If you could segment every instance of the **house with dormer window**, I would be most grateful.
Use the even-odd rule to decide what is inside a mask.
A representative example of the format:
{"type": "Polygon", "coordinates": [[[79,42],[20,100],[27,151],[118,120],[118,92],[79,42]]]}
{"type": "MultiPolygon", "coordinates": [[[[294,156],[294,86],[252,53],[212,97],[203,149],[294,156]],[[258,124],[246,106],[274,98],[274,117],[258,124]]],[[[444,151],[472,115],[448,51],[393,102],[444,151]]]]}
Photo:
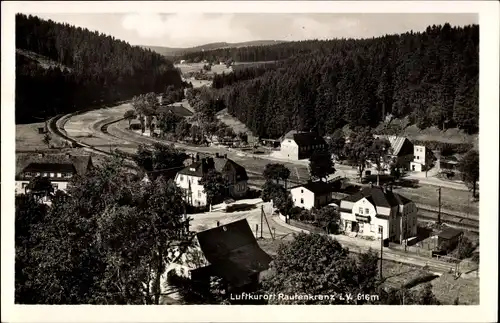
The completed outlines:
{"type": "Polygon", "coordinates": [[[15,194],[21,194],[25,193],[28,183],[37,176],[49,178],[54,188],[54,191],[58,190],[65,191],[70,180],[76,175],[83,175],[93,166],[91,156],[87,155],[59,154],[45,154],[47,153],[30,154],[18,153],[16,156],[15,194]]]}
{"type": "Polygon", "coordinates": [[[199,154],[191,164],[179,171],[175,177],[175,181],[178,186],[184,190],[187,203],[192,206],[197,207],[207,206],[207,198],[203,186],[199,183],[205,173],[207,173],[210,169],[214,169],[221,174],[226,180],[228,184],[228,197],[236,198],[240,198],[246,195],[248,188],[247,184],[248,178],[245,168],[227,157],[227,155],[222,155],[216,154],[215,157],[211,157],[199,158],[199,154]]]}
{"type": "Polygon", "coordinates": [[[341,227],[346,234],[359,236],[370,237],[386,240],[397,243],[404,241],[417,235],[417,209],[414,203],[410,200],[398,194],[392,192],[392,189],[384,187],[373,186],[364,188],[361,191],[341,200],[340,207],[341,227]]]}

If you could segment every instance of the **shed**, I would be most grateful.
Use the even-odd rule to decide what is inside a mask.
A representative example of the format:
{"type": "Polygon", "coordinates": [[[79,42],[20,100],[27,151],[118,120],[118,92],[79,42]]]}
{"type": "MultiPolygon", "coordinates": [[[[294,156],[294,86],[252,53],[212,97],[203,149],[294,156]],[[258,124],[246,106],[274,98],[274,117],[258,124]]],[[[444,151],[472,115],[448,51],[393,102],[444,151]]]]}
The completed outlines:
{"type": "Polygon", "coordinates": [[[438,244],[439,248],[445,251],[449,251],[454,249],[457,245],[462,237],[464,233],[462,230],[450,227],[438,233],[438,244]]]}

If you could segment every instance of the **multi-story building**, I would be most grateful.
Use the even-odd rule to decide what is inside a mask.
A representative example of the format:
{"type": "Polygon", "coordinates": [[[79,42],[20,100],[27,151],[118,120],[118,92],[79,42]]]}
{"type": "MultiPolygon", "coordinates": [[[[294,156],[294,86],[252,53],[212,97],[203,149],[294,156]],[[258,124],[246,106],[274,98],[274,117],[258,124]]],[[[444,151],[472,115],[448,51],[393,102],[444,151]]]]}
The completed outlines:
{"type": "Polygon", "coordinates": [[[207,206],[207,198],[203,186],[199,183],[205,173],[207,173],[210,169],[214,169],[222,174],[228,183],[227,196],[235,198],[240,198],[246,195],[248,188],[247,184],[248,178],[245,168],[223,155],[216,154],[215,158],[208,157],[200,159],[199,157],[190,165],[184,168],[178,172],[175,178],[176,184],[184,190],[186,194],[186,200],[188,204],[196,207],[207,206]]]}
{"type": "Polygon", "coordinates": [[[410,200],[398,194],[394,193],[390,189],[373,186],[365,188],[358,192],[342,200],[340,204],[341,227],[346,234],[354,233],[358,235],[386,239],[392,242],[400,243],[417,235],[417,209],[415,204],[410,200]]]}
{"type": "Polygon", "coordinates": [[[432,151],[426,147],[421,145],[414,145],[414,158],[410,165],[410,170],[413,171],[420,172],[425,171],[432,167],[436,159],[432,151]]]}
{"type": "Polygon", "coordinates": [[[313,152],[317,150],[325,149],[327,145],[323,137],[322,137],[316,133],[310,132],[298,132],[294,130],[290,131],[282,138],[280,148],[280,155],[284,158],[292,160],[299,160],[306,159],[310,158],[313,152]]]}
{"type": "Polygon", "coordinates": [[[293,187],[290,190],[295,207],[300,207],[305,209],[318,208],[329,204],[332,200],[332,193],[334,189],[332,184],[320,181],[315,181],[293,187]]]}
{"type": "Polygon", "coordinates": [[[25,193],[28,183],[37,176],[49,178],[54,188],[54,191],[58,190],[65,191],[69,182],[73,176],[85,174],[92,166],[92,158],[88,155],[73,155],[68,153],[64,154],[47,154],[43,153],[35,154],[24,154],[18,153],[16,156],[16,174],[15,178],[16,182],[15,189],[15,194],[20,194],[25,193]]]}

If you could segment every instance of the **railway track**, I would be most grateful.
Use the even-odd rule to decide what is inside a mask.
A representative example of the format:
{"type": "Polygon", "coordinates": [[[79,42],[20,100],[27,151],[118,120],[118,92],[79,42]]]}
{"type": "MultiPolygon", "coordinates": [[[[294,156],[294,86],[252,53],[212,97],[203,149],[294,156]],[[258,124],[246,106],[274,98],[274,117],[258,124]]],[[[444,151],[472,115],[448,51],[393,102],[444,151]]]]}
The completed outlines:
{"type": "MultiPolygon", "coordinates": [[[[464,216],[442,212],[441,213],[441,222],[455,227],[478,233],[479,231],[479,219],[474,216],[464,216]]],[[[57,120],[63,116],[57,116],[49,121],[49,128],[58,136],[70,142],[77,147],[82,147],[99,154],[109,156],[115,156],[116,154],[111,153],[75,140],[64,133],[56,126],[57,120]]],[[[435,222],[438,217],[438,211],[418,205],[418,220],[425,222],[435,222]]],[[[121,121],[122,119],[107,121],[103,123],[98,123],[95,130],[99,131],[108,136],[121,140],[126,140],[123,138],[109,133],[108,128],[111,125],[121,121]]],[[[249,175],[249,185],[256,187],[261,187],[264,180],[262,173],[250,170],[246,170],[249,175]]],[[[152,138],[134,138],[123,131],[124,135],[128,135],[126,141],[132,142],[138,144],[142,144],[154,142],[166,142],[152,138]]],[[[300,181],[296,178],[292,178],[287,181],[290,185],[296,185],[303,184],[305,181],[300,181]]],[[[197,150],[186,149],[185,147],[180,147],[189,152],[197,152],[197,150]]],[[[128,167],[136,169],[137,168],[127,165],[128,167]]],[[[127,160],[131,161],[128,157],[127,160]]]]}

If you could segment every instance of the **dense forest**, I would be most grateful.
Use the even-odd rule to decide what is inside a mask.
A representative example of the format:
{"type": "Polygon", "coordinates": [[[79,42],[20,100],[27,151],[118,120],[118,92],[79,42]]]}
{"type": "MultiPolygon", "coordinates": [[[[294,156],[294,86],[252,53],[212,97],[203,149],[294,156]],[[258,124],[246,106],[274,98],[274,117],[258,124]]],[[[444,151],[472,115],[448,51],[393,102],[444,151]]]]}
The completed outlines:
{"type": "Polygon", "coordinates": [[[32,122],[39,118],[45,118],[60,113],[70,112],[96,105],[131,99],[135,95],[147,92],[162,92],[170,85],[180,89],[182,82],[179,71],[175,69],[172,63],[160,55],[106,35],[73,26],[42,20],[37,17],[18,14],[16,18],[16,77],[16,123],[32,122]],[[59,65],[47,66],[29,56],[22,54],[27,52],[38,54],[59,65]]]}
{"type": "Polygon", "coordinates": [[[399,118],[406,117],[420,128],[436,126],[442,129],[457,127],[469,133],[477,133],[479,109],[478,97],[479,83],[479,26],[452,27],[448,24],[428,27],[424,32],[413,32],[361,40],[347,39],[285,43],[274,46],[220,50],[215,53],[205,53],[205,58],[223,51],[230,59],[257,60],[283,59],[263,73],[261,69],[240,70],[234,74],[215,76],[214,87],[219,88],[229,112],[243,122],[258,136],[276,138],[292,129],[317,130],[323,135],[347,124],[351,126],[376,126],[388,116],[399,118]]]}

